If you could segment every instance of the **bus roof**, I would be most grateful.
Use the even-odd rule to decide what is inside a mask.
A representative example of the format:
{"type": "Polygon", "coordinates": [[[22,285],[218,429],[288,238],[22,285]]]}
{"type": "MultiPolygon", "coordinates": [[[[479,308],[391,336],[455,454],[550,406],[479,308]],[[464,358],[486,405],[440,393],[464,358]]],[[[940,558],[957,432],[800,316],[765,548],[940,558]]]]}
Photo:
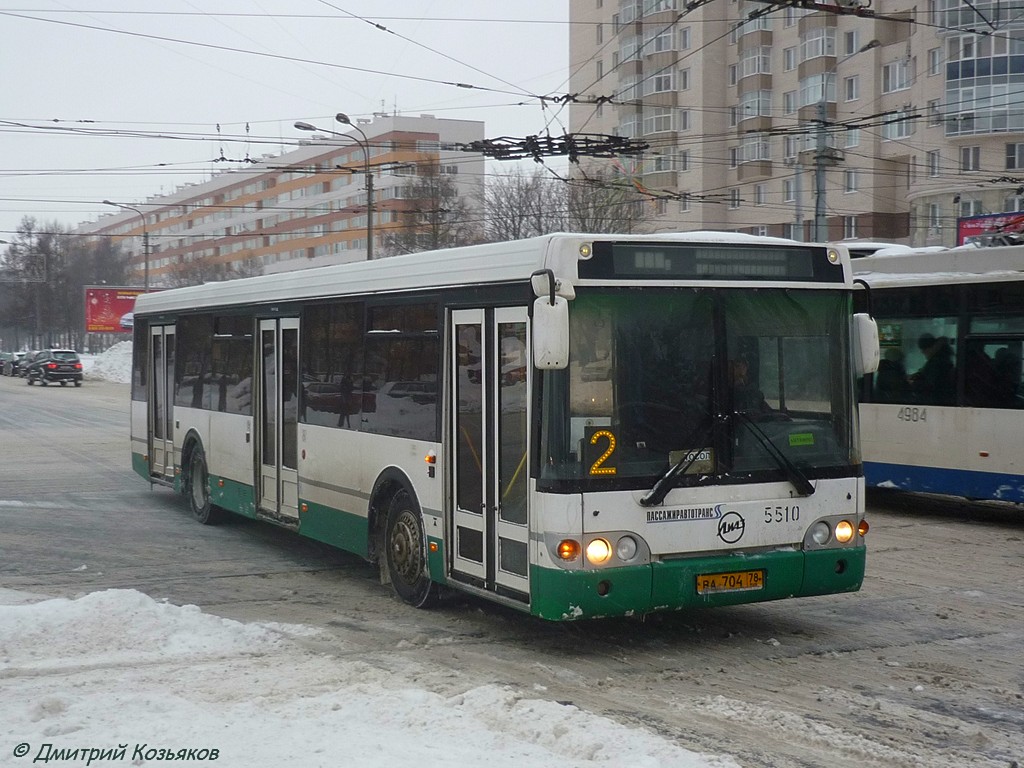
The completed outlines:
{"type": "Polygon", "coordinates": [[[985,248],[964,247],[938,251],[922,249],[907,253],[863,257],[852,262],[854,277],[863,279],[873,286],[880,286],[912,283],[925,284],[990,281],[1008,281],[1024,279],[1024,246],[985,248]]]}
{"type": "Polygon", "coordinates": [[[461,247],[309,269],[217,282],[139,295],[135,307],[136,315],[254,303],[293,301],[350,294],[396,292],[426,287],[443,287],[468,284],[495,284],[527,281],[537,269],[550,268],[558,277],[575,277],[580,244],[604,240],[619,242],[662,242],[747,245],[809,245],[785,239],[724,232],[699,231],[695,232],[634,235],[556,233],[515,241],[461,247]]]}

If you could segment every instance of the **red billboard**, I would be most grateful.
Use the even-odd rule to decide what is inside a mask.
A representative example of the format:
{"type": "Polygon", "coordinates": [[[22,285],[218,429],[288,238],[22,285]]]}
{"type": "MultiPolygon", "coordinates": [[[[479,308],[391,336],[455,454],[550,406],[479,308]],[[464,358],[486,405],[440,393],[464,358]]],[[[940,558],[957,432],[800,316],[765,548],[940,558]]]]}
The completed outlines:
{"type": "Polygon", "coordinates": [[[145,292],[142,288],[99,286],[86,286],[85,291],[85,330],[89,333],[96,332],[100,333],[117,332],[131,333],[133,327],[132,320],[135,301],[138,295],[145,292]]]}
{"type": "Polygon", "coordinates": [[[991,214],[986,214],[957,218],[957,245],[963,245],[967,237],[975,237],[985,234],[997,234],[1001,232],[1008,232],[1019,233],[1024,225],[1024,216],[1020,211],[991,214]]]}

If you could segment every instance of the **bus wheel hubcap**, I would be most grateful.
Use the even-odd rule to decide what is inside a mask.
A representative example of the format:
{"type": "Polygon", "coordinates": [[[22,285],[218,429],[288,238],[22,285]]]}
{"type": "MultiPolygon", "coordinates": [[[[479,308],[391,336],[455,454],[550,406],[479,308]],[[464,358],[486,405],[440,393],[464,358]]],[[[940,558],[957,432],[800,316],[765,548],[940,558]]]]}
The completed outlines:
{"type": "Polygon", "coordinates": [[[392,561],[397,573],[405,583],[410,584],[414,582],[420,573],[421,567],[419,555],[419,535],[417,521],[411,512],[406,511],[401,513],[395,523],[391,538],[392,561]]]}

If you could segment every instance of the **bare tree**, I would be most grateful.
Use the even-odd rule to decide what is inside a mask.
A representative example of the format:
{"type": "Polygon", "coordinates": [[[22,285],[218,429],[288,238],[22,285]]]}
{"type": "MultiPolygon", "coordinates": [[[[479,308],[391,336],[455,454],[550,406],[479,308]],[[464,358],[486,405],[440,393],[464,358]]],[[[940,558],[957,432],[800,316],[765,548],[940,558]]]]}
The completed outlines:
{"type": "Polygon", "coordinates": [[[420,165],[402,193],[408,207],[398,211],[400,227],[382,228],[383,255],[388,256],[461,246],[481,242],[482,238],[479,225],[473,220],[477,215],[476,207],[462,196],[453,178],[436,164],[420,165]]]}
{"type": "Polygon", "coordinates": [[[569,180],[566,226],[567,231],[595,233],[630,233],[642,230],[653,214],[653,199],[639,191],[633,181],[625,176],[604,171],[592,171],[569,180]]]}
{"type": "Polygon", "coordinates": [[[567,197],[565,184],[552,177],[539,167],[535,167],[530,173],[526,173],[520,166],[516,166],[510,173],[489,177],[483,196],[483,208],[486,212],[484,227],[484,236],[490,243],[521,239],[563,230],[565,228],[567,197]]]}
{"type": "Polygon", "coordinates": [[[170,266],[165,280],[170,287],[183,287],[255,276],[263,274],[263,268],[254,258],[242,259],[229,263],[215,260],[215,256],[194,258],[183,258],[170,266]]]}
{"type": "Polygon", "coordinates": [[[2,258],[3,299],[0,303],[0,323],[5,345],[14,348],[57,345],[81,348],[85,337],[84,318],[84,286],[100,284],[120,285],[126,280],[126,262],[119,249],[109,238],[96,239],[68,234],[56,221],[39,227],[34,218],[26,217],[20,224],[16,237],[2,258]]]}

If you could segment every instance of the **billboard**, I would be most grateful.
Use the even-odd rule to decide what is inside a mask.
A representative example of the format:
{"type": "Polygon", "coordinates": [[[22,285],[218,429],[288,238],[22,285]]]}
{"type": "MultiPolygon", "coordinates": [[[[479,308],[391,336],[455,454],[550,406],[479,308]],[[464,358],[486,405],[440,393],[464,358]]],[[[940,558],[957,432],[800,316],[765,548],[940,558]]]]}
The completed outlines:
{"type": "Polygon", "coordinates": [[[957,245],[963,245],[967,238],[987,234],[1002,232],[1021,232],[1024,216],[1020,211],[991,214],[986,214],[957,218],[957,245]]]}
{"type": "Polygon", "coordinates": [[[85,332],[90,333],[96,332],[101,333],[117,332],[130,333],[133,327],[132,318],[136,297],[145,292],[143,288],[100,286],[85,286],[85,332]]]}

